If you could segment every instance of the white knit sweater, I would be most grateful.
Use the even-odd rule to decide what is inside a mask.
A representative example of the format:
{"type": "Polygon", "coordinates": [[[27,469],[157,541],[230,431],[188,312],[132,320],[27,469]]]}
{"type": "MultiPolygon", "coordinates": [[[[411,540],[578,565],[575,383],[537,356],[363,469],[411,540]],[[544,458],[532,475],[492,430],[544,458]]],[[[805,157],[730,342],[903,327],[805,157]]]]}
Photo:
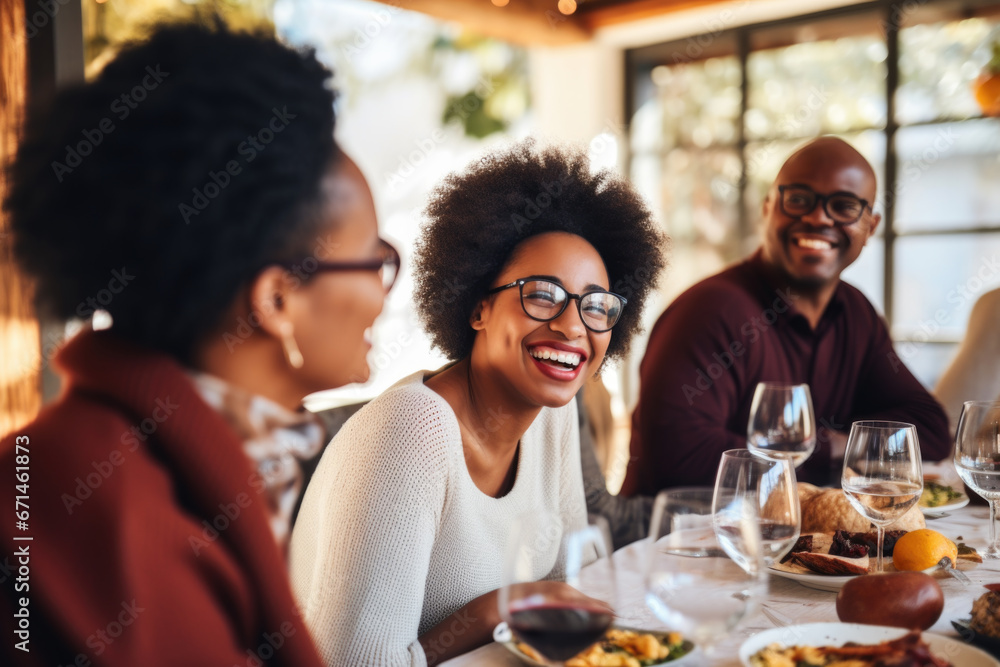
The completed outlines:
{"type": "MultiPolygon", "coordinates": [[[[467,471],[458,421],[447,401],[423,384],[424,371],[401,380],[350,419],[327,448],[307,490],[292,536],[290,558],[292,585],[323,660],[330,666],[424,666],[427,660],[417,638],[476,597],[500,587],[504,553],[513,521],[520,516],[547,510],[563,514],[572,530],[586,525],[586,507],[582,479],[575,400],[560,409],[544,408],[521,439],[516,479],[511,492],[497,499],[480,492],[467,471]]],[[[537,579],[545,578],[556,565],[558,545],[545,543],[533,565],[537,579]]],[[[466,624],[454,623],[453,632],[460,633],[466,624]]]]}

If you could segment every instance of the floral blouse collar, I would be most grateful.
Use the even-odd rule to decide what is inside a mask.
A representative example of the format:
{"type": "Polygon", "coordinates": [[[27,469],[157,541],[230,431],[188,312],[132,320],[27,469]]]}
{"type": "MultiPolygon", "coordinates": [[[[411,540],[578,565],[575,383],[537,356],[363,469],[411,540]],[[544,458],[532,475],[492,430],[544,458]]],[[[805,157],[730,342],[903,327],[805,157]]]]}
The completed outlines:
{"type": "Polygon", "coordinates": [[[257,472],[264,481],[270,510],[270,524],[276,540],[283,550],[287,548],[291,527],[292,514],[302,490],[303,473],[299,462],[313,458],[321,451],[325,436],[324,430],[320,421],[314,414],[304,409],[292,411],[267,398],[250,393],[215,376],[195,371],[188,372],[202,398],[220,413],[235,430],[243,442],[244,451],[255,464],[257,472]]]}

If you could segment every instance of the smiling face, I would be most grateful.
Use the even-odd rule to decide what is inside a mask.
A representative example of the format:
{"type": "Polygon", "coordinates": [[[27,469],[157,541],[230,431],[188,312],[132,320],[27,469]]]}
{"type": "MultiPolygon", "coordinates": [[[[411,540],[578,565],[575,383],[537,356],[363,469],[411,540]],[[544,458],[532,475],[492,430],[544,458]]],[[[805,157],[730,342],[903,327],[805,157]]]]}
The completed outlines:
{"type": "MultiPolygon", "coordinates": [[[[556,407],[568,404],[583,384],[601,366],[612,332],[596,333],[583,326],[576,300],[572,299],[559,317],[545,323],[528,317],[521,305],[519,288],[513,287],[486,298],[472,318],[471,324],[477,333],[472,352],[473,367],[483,369],[530,405],[556,407]]],[[[544,276],[572,294],[609,289],[609,279],[603,261],[593,246],[579,236],[563,232],[550,232],[531,237],[519,245],[492,285],[497,287],[531,276],[544,276]]]]}
{"type": "Polygon", "coordinates": [[[763,209],[765,232],[763,247],[764,259],[784,274],[792,284],[804,290],[815,290],[835,284],[843,270],[855,261],[882,218],[867,207],[858,221],[847,225],[838,225],[828,216],[821,202],[809,213],[799,216],[790,216],[783,212],[780,202],[779,186],[804,185],[820,195],[830,195],[837,192],[850,193],[873,205],[877,193],[874,173],[864,158],[845,142],[834,138],[822,138],[810,143],[787,160],[767,195],[763,209]]]}

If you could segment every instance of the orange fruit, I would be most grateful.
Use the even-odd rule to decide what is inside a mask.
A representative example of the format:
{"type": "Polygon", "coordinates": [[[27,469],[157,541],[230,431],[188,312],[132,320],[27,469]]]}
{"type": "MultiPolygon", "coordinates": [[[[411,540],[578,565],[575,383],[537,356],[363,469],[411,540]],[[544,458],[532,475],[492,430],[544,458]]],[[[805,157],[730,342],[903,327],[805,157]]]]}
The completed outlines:
{"type": "Polygon", "coordinates": [[[952,566],[956,566],[957,552],[957,545],[943,535],[933,530],[925,528],[909,532],[901,537],[896,543],[893,552],[893,565],[897,570],[914,571],[924,570],[935,567],[945,556],[951,560],[952,566]]]}
{"type": "Polygon", "coordinates": [[[974,92],[976,99],[984,114],[995,116],[1000,116],[1000,73],[983,72],[973,85],[974,92]]]}

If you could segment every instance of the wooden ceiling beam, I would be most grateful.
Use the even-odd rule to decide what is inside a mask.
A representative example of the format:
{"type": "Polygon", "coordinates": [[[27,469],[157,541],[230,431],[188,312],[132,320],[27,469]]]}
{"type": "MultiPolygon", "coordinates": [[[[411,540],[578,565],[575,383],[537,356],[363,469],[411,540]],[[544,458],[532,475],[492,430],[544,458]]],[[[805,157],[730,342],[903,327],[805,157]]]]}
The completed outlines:
{"type": "Polygon", "coordinates": [[[592,38],[592,30],[586,26],[579,13],[569,16],[558,13],[556,0],[510,0],[506,7],[497,7],[489,0],[377,0],[383,3],[427,14],[443,20],[456,22],[472,32],[527,46],[559,46],[587,41],[592,38]]]}
{"type": "Polygon", "coordinates": [[[580,22],[591,32],[601,27],[647,19],[675,12],[706,7],[715,4],[730,2],[732,0],[589,0],[580,5],[578,12],[580,22]]]}

